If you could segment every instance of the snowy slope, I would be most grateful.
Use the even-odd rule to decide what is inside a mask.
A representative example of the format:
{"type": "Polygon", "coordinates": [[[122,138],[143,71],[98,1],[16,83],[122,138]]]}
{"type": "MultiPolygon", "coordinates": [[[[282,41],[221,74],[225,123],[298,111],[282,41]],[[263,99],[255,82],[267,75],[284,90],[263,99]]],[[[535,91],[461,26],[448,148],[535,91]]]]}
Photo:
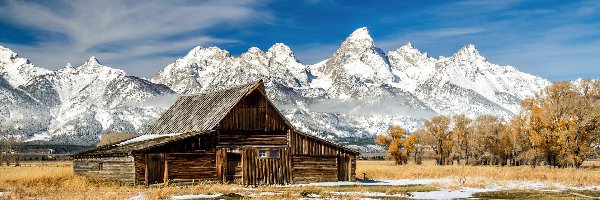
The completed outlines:
{"type": "Polygon", "coordinates": [[[137,77],[127,76],[124,71],[104,66],[94,57],[89,58],[84,64],[76,68],[69,64],[63,69],[51,71],[35,67],[26,58],[20,58],[11,51],[3,47],[4,51],[0,56],[1,61],[0,68],[0,100],[1,104],[0,119],[0,131],[2,137],[15,136],[28,141],[36,141],[85,145],[94,145],[97,141],[100,134],[106,131],[117,131],[140,132],[144,129],[164,111],[164,107],[143,105],[144,101],[165,95],[170,95],[174,92],[164,85],[155,84],[137,77]]]}

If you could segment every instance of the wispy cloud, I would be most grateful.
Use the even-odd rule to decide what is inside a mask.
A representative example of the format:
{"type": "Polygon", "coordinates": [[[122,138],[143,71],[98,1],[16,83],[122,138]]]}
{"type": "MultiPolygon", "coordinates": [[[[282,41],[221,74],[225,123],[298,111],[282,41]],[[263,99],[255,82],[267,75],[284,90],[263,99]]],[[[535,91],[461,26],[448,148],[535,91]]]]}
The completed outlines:
{"type": "Polygon", "coordinates": [[[430,118],[438,114],[429,109],[415,108],[419,106],[411,105],[411,104],[400,100],[397,98],[388,98],[382,99],[366,98],[368,99],[346,101],[348,100],[332,99],[324,100],[308,105],[309,109],[316,112],[321,112],[345,114],[364,115],[382,115],[405,116],[412,116],[423,119],[430,118]]]}
{"type": "Polygon", "coordinates": [[[9,46],[29,53],[28,57],[35,61],[52,66],[61,66],[68,61],[79,60],[91,55],[95,55],[105,60],[125,60],[131,57],[136,57],[171,51],[180,51],[191,48],[196,45],[208,44],[213,45],[240,41],[223,38],[215,38],[203,33],[208,29],[215,26],[243,26],[249,21],[268,21],[271,17],[269,13],[260,11],[261,2],[246,1],[117,1],[93,0],[95,1],[58,1],[41,3],[22,1],[8,1],[1,8],[0,17],[18,25],[50,33],[58,33],[67,37],[62,40],[42,41],[36,44],[30,45],[9,44],[9,46]]]}

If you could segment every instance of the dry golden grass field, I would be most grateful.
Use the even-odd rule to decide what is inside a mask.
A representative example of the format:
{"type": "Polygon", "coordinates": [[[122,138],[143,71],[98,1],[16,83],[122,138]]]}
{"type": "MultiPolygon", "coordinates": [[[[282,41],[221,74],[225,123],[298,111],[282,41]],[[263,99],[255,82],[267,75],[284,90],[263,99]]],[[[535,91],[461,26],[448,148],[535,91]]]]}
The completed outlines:
{"type": "MultiPolygon", "coordinates": [[[[318,195],[323,198],[332,197],[344,199],[357,199],[362,198],[361,193],[368,192],[377,192],[387,194],[403,194],[407,195],[412,192],[424,192],[436,190],[444,186],[428,185],[384,186],[339,186],[331,187],[315,186],[293,187],[271,187],[267,186],[247,187],[236,185],[204,183],[192,186],[181,186],[151,187],[123,185],[91,180],[73,175],[70,162],[57,163],[21,163],[25,166],[15,167],[0,166],[0,199],[126,199],[141,195],[148,199],[170,199],[174,195],[197,194],[213,194],[217,193],[230,194],[219,198],[232,199],[244,199],[256,197],[258,199],[297,199],[310,194],[318,195]],[[331,192],[340,192],[344,194],[332,196],[331,192]],[[259,194],[268,194],[263,196],[259,194]]],[[[364,172],[370,180],[372,179],[449,178],[460,182],[469,187],[483,187],[490,183],[509,180],[555,182],[567,185],[579,186],[586,185],[600,185],[600,169],[596,168],[564,169],[559,169],[544,167],[506,167],[484,166],[436,166],[431,162],[427,162],[423,165],[412,165],[398,166],[388,161],[358,161],[357,166],[357,176],[361,179],[364,172]]],[[[474,195],[483,198],[513,198],[552,199],[556,198],[577,199],[600,196],[600,191],[580,191],[576,193],[567,191],[550,193],[541,191],[516,191],[488,192],[474,195]]]]}
{"type": "Polygon", "coordinates": [[[357,164],[357,177],[362,178],[364,172],[369,179],[392,179],[449,178],[463,182],[467,185],[475,186],[483,184],[488,184],[503,181],[529,181],[558,183],[569,186],[583,186],[600,185],[600,164],[595,161],[586,161],[581,168],[557,168],[542,166],[533,167],[529,166],[469,166],[457,165],[443,166],[435,165],[434,160],[429,160],[420,165],[411,164],[405,165],[395,165],[390,161],[359,161],[357,164]]]}

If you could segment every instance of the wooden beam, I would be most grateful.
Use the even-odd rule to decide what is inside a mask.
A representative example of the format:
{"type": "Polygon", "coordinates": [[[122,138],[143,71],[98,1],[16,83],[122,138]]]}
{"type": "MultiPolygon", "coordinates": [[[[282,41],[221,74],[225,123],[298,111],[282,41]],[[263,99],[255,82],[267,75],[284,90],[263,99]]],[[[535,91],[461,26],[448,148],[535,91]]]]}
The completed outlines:
{"type": "Polygon", "coordinates": [[[168,158],[169,154],[167,153],[165,153],[164,156],[164,169],[163,182],[165,186],[168,186],[168,178],[169,174],[168,163],[168,158]]]}

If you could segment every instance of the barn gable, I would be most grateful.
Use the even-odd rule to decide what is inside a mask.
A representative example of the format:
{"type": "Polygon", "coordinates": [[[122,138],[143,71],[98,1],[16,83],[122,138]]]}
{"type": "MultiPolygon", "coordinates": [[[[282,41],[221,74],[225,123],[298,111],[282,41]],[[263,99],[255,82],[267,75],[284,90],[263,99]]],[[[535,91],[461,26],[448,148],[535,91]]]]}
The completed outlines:
{"type": "Polygon", "coordinates": [[[146,134],[186,133],[185,132],[213,130],[219,123],[241,99],[250,93],[255,90],[265,90],[262,81],[246,84],[228,89],[205,93],[186,95],[179,97],[175,104],[168,109],[149,129],[144,132],[146,134]]]}

